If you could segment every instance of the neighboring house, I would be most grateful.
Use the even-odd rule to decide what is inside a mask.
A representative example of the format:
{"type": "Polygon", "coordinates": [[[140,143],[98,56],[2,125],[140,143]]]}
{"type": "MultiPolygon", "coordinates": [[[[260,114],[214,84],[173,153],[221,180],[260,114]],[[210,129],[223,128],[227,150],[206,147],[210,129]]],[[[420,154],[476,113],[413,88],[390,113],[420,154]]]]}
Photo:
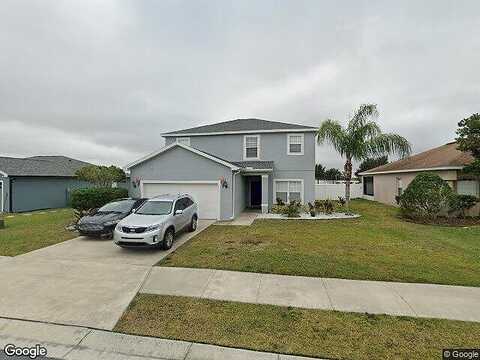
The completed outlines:
{"type": "Polygon", "coordinates": [[[307,126],[255,119],[240,119],[203,126],[162,134],[166,141],[165,147],[126,166],[132,179],[131,196],[150,197],[164,193],[188,192],[199,202],[199,217],[226,220],[236,217],[246,208],[257,208],[267,213],[278,197],[285,202],[296,200],[303,202],[315,201],[315,128],[307,126]]]}
{"type": "MultiPolygon", "coordinates": [[[[364,198],[370,199],[392,205],[396,205],[396,196],[400,194],[419,173],[427,171],[437,174],[448,183],[457,193],[472,195],[479,197],[480,191],[480,184],[473,177],[462,172],[463,167],[473,161],[471,154],[458,150],[456,142],[451,142],[436,148],[360,173],[363,179],[363,190],[364,198]]],[[[474,211],[478,213],[478,206],[474,211]]]]}
{"type": "Polygon", "coordinates": [[[62,156],[35,156],[26,158],[0,157],[0,212],[22,212],[41,209],[54,208],[58,208],[67,206],[69,193],[72,189],[89,186],[87,182],[80,181],[75,178],[75,174],[76,170],[91,164],[81,161],[62,156]]]}

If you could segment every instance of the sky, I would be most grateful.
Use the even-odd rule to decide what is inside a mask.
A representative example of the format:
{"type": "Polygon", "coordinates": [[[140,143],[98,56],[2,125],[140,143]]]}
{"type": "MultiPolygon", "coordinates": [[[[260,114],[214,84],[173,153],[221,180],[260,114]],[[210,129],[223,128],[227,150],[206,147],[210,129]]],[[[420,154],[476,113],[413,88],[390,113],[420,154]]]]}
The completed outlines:
{"type": "MultiPolygon", "coordinates": [[[[63,155],[100,164],[124,165],[163,146],[163,132],[234,119],[251,117],[316,126],[329,117],[345,123],[356,107],[363,103],[377,103],[380,114],[378,121],[384,132],[396,132],[411,141],[415,153],[453,140],[458,121],[480,110],[480,39],[478,27],[480,23],[480,1],[403,1],[239,0],[235,1],[103,0],[2,0],[0,8],[0,156],[63,155]]],[[[317,148],[317,161],[329,167],[342,167],[343,161],[327,144],[317,148]]]]}

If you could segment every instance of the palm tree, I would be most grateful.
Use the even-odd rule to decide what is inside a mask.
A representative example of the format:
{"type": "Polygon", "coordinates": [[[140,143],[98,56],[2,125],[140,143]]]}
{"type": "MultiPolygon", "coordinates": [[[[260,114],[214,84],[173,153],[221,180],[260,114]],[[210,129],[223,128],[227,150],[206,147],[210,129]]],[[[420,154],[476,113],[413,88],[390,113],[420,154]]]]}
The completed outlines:
{"type": "Polygon", "coordinates": [[[325,120],[320,126],[317,135],[317,140],[320,145],[328,141],[340,155],[346,159],[344,167],[345,183],[345,196],[347,211],[349,211],[350,193],[350,184],[352,176],[352,160],[358,161],[362,161],[370,157],[377,157],[385,155],[395,154],[404,157],[410,154],[411,150],[410,143],[400,135],[387,133],[382,133],[380,128],[375,119],[379,116],[376,104],[362,104],[356,111],[353,116],[349,121],[347,127],[343,127],[338,121],[330,119],[325,120]]]}

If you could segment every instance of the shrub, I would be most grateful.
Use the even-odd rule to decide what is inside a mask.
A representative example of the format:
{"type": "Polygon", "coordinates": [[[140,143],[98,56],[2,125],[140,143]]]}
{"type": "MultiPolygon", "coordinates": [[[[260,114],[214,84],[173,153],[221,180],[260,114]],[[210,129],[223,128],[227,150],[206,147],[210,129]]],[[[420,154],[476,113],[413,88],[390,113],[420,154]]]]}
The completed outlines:
{"type": "Polygon", "coordinates": [[[326,199],[328,200],[324,200],[323,205],[323,210],[325,214],[329,215],[333,213],[335,209],[335,204],[332,200],[326,199]]]}
{"type": "Polygon", "coordinates": [[[338,202],[341,207],[343,207],[346,203],[346,199],[344,197],[338,196],[338,202]]]}
{"type": "Polygon", "coordinates": [[[91,183],[97,186],[102,187],[107,187],[111,186],[115,182],[120,182],[125,180],[126,176],[125,172],[120,168],[112,165],[108,167],[106,166],[88,165],[77,170],[75,174],[79,180],[83,180],[91,183]]]}
{"type": "Polygon", "coordinates": [[[74,190],[71,194],[70,203],[73,208],[77,210],[85,211],[101,207],[106,204],[114,200],[127,197],[128,193],[127,189],[119,188],[105,188],[93,187],[95,188],[80,189],[74,190]]]}
{"type": "Polygon", "coordinates": [[[464,218],[466,210],[470,209],[471,208],[476,204],[478,200],[475,196],[471,195],[467,195],[453,194],[450,199],[449,204],[449,212],[452,213],[458,213],[460,217],[464,218]]]}
{"type": "Polygon", "coordinates": [[[315,200],[314,203],[314,207],[316,212],[319,213],[323,211],[323,200],[315,200]]]}
{"type": "Polygon", "coordinates": [[[284,212],[285,205],[283,204],[276,204],[272,206],[272,208],[271,212],[275,214],[283,214],[284,212]]]}
{"type": "Polygon", "coordinates": [[[315,210],[319,213],[324,213],[328,215],[332,214],[334,212],[336,204],[333,200],[327,199],[325,200],[315,200],[315,210]]]}
{"type": "Polygon", "coordinates": [[[312,216],[310,217],[315,217],[316,213],[314,204],[313,204],[310,202],[308,202],[308,213],[312,216]]]}
{"type": "Polygon", "coordinates": [[[442,210],[448,210],[449,201],[453,194],[453,192],[449,185],[438,175],[431,173],[419,173],[408,186],[400,197],[400,203],[402,214],[407,217],[415,219],[436,219],[442,210]]]}
{"type": "Polygon", "coordinates": [[[280,198],[278,198],[276,199],[277,205],[281,206],[285,205],[285,202],[280,198]]]}
{"type": "Polygon", "coordinates": [[[284,205],[282,214],[288,217],[299,217],[300,215],[301,206],[300,202],[296,201],[292,201],[285,206],[284,205]]]}

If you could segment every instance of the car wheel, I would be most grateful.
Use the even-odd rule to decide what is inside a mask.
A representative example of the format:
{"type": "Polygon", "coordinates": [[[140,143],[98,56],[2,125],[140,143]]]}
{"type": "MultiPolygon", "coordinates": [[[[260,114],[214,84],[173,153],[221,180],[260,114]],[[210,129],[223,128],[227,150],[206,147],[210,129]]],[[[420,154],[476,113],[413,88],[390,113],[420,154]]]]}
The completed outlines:
{"type": "Polygon", "coordinates": [[[194,215],[191,220],[190,226],[189,229],[190,232],[194,232],[197,228],[198,223],[198,219],[196,215],[194,215]]]}
{"type": "Polygon", "coordinates": [[[166,250],[170,249],[172,247],[174,239],[174,233],[173,229],[168,229],[165,233],[162,245],[162,247],[165,251],[166,250]]]}

